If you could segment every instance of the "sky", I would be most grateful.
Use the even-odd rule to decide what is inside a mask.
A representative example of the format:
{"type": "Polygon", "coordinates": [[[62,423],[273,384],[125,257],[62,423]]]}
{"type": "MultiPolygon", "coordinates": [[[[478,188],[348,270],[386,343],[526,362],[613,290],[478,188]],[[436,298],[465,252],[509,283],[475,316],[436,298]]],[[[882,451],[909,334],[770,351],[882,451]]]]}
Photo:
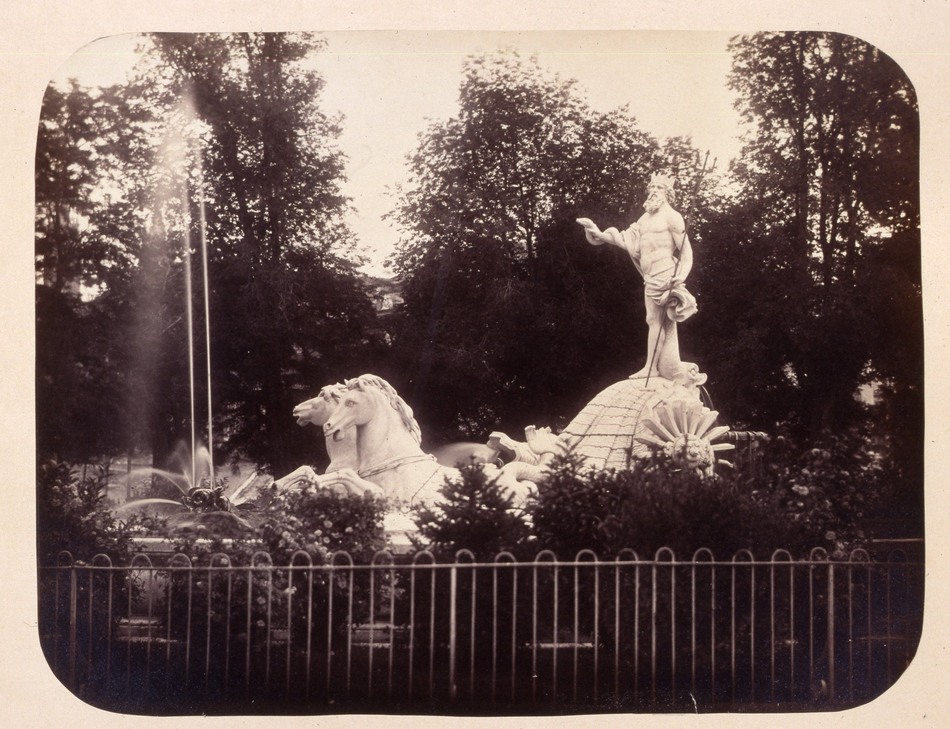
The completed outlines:
{"type": "MultiPolygon", "coordinates": [[[[731,61],[726,49],[730,34],[716,32],[601,31],[491,32],[360,31],[324,33],[328,46],[312,61],[327,82],[320,102],[325,113],[344,115],[340,147],[349,160],[343,192],[352,199],[354,212],[347,220],[370,262],[364,269],[374,275],[389,275],[384,259],[392,252],[399,233],[383,216],[395,206],[390,191],[405,177],[405,157],[413,151],[419,134],[430,120],[444,120],[456,115],[462,63],[472,54],[505,52],[514,49],[525,56],[536,55],[542,67],[578,82],[577,89],[594,109],[605,113],[627,104],[643,129],[660,138],[687,135],[723,169],[739,150],[740,117],[733,107],[735,97],[725,84],[731,61]]],[[[136,61],[137,36],[130,34],[103,38],[77,50],[56,72],[54,82],[74,78],[84,85],[95,86],[121,82],[136,61]]]]}

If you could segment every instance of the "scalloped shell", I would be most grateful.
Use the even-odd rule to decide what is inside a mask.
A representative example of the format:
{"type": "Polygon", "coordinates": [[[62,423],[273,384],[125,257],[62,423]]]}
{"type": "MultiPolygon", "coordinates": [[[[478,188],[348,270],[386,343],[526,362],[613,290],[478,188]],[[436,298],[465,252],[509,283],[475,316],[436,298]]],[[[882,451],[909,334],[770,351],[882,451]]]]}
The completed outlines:
{"type": "Polygon", "coordinates": [[[598,468],[628,468],[631,453],[633,458],[647,458],[652,450],[636,436],[648,439],[656,435],[644,420],[651,417],[654,408],[660,404],[680,400],[700,405],[698,394],[664,378],[651,377],[648,387],[644,378],[622,380],[610,386],[596,395],[561,432],[560,437],[574,446],[574,452],[586,458],[586,465],[598,468]]]}

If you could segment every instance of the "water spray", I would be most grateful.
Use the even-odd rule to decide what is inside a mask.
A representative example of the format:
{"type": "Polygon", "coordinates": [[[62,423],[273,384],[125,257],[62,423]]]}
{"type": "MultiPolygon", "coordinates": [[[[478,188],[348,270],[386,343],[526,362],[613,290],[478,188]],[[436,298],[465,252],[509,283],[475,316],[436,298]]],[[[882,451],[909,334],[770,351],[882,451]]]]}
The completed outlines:
{"type": "Polygon", "coordinates": [[[186,306],[187,345],[189,370],[190,424],[191,480],[191,484],[197,484],[195,455],[197,446],[196,437],[196,423],[194,357],[193,306],[191,252],[190,217],[187,178],[182,184],[182,196],[184,231],[185,300],[186,306]]]}
{"type": "Polygon", "coordinates": [[[210,296],[206,224],[203,169],[200,148],[197,155],[198,178],[199,216],[199,229],[202,254],[203,287],[204,301],[205,329],[206,359],[208,436],[209,469],[212,487],[214,484],[213,439],[211,354],[210,309],[210,296]]]}
{"type": "MultiPolygon", "coordinates": [[[[191,481],[194,489],[201,486],[197,472],[197,442],[194,326],[192,270],[191,219],[188,179],[188,158],[194,154],[197,175],[197,190],[199,214],[199,239],[202,269],[202,290],[205,325],[205,359],[207,400],[208,487],[215,490],[215,475],[213,459],[213,431],[210,308],[210,296],[206,212],[202,156],[199,145],[192,145],[189,138],[184,144],[184,153],[181,159],[184,177],[181,197],[183,210],[184,236],[184,251],[189,377],[190,411],[191,481]]],[[[185,89],[180,107],[183,113],[182,126],[185,127],[196,118],[191,89],[185,89]]]]}

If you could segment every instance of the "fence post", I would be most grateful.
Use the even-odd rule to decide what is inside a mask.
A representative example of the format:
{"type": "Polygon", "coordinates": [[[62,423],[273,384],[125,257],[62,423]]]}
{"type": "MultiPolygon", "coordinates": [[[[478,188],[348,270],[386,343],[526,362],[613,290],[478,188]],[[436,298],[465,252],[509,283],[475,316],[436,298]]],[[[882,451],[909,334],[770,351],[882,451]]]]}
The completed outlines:
{"type": "Polygon", "coordinates": [[[76,689],[76,674],[77,632],[77,605],[78,593],[76,568],[74,564],[70,569],[70,596],[69,619],[69,686],[71,690],[76,689]]]}
{"type": "Polygon", "coordinates": [[[834,602],[835,598],[834,589],[834,564],[829,561],[828,568],[828,591],[827,622],[827,636],[826,651],[828,655],[829,698],[833,701],[835,696],[835,640],[834,633],[835,629],[834,602]]]}
{"type": "Polygon", "coordinates": [[[450,569],[450,617],[449,654],[449,680],[450,700],[454,703],[457,697],[456,676],[456,653],[457,631],[456,612],[457,590],[457,561],[450,569]]]}

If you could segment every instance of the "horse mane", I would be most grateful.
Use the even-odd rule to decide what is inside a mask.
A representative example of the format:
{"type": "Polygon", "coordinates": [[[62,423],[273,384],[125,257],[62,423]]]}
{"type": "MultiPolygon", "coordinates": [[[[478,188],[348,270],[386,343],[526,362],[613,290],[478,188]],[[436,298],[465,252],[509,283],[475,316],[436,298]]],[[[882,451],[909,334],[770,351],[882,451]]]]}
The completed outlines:
{"type": "Polygon", "coordinates": [[[337,400],[342,396],[342,392],[346,389],[345,385],[339,383],[335,383],[322,387],[317,396],[318,397],[325,397],[325,393],[331,397],[337,400]]]}
{"type": "Polygon", "coordinates": [[[389,404],[399,415],[404,425],[417,443],[421,445],[421,430],[414,416],[411,408],[388,382],[379,376],[369,374],[365,374],[353,379],[346,380],[346,387],[350,389],[355,387],[370,386],[380,390],[386,397],[389,404]]]}

